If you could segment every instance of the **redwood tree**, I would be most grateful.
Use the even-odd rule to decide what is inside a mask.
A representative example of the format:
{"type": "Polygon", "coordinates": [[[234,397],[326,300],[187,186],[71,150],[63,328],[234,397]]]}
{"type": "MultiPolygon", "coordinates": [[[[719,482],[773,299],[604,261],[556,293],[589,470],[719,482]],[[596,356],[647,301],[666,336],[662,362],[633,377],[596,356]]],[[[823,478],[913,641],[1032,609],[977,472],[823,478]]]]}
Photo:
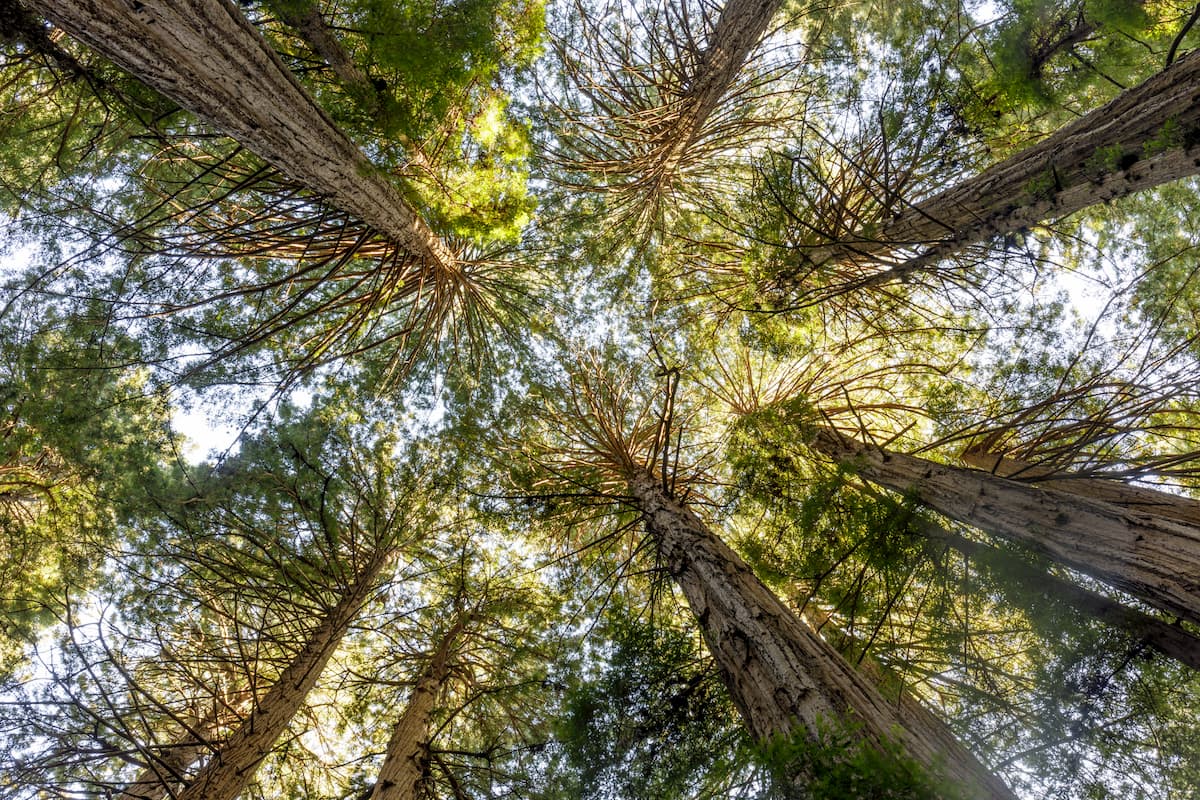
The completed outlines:
{"type": "MultiPolygon", "coordinates": [[[[1200,529],[1140,507],[1128,508],[1056,488],[1039,488],[988,472],[954,467],[865,444],[830,429],[816,429],[809,440],[814,448],[870,482],[904,494],[911,494],[920,502],[949,517],[1032,548],[1058,562],[1128,592],[1152,606],[1200,625],[1200,529]]],[[[1170,505],[1171,496],[1163,495],[1163,504],[1170,505]]]]}
{"type": "MultiPolygon", "coordinates": [[[[1200,84],[1200,58],[1193,53],[1031,146],[925,199],[893,199],[876,224],[850,235],[834,234],[797,247],[772,279],[774,289],[803,300],[808,294],[802,276],[812,274],[844,291],[896,282],[921,271],[935,269],[941,260],[969,246],[1028,229],[1121,196],[1200,173],[1200,114],[1193,99],[1200,84]]],[[[887,179],[872,172],[868,180],[887,179]]]]}

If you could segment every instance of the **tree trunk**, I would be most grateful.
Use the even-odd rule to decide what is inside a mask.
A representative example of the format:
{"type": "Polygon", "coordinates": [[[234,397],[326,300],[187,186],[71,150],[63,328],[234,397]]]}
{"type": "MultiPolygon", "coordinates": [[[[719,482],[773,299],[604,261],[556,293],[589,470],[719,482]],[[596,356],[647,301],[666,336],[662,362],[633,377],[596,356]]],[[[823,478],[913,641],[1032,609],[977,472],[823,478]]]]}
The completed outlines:
{"type": "Polygon", "coordinates": [[[783,0],[730,0],[723,9],[689,86],[684,87],[678,103],[680,110],[663,137],[660,146],[660,158],[657,166],[659,184],[668,181],[676,172],[680,162],[702,133],[705,125],[737,77],[749,56],[765,35],[772,19],[783,4],[783,0]]]}
{"type": "Polygon", "coordinates": [[[893,704],[793,613],[753,573],[749,566],[714,534],[691,511],[672,499],[652,475],[641,471],[629,479],[629,491],[645,517],[647,528],[661,559],[685,595],[733,699],[754,738],[761,740],[803,731],[812,736],[832,722],[860,726],[856,732],[872,744],[895,737],[905,752],[922,764],[938,769],[977,798],[1014,798],[1001,781],[986,770],[934,716],[908,697],[893,704]]]}
{"type": "Polygon", "coordinates": [[[1013,581],[1021,593],[1052,598],[1067,605],[1083,615],[1093,617],[1124,632],[1134,640],[1142,642],[1193,669],[1200,669],[1200,639],[1182,628],[1123,605],[1107,597],[1050,574],[1008,553],[969,539],[932,523],[922,522],[918,530],[930,541],[947,546],[968,557],[988,565],[996,566],[1004,577],[1013,581]]]}
{"type": "MultiPolygon", "coordinates": [[[[286,25],[293,28],[315,54],[325,61],[337,76],[343,86],[375,121],[379,122],[382,111],[382,105],[379,93],[369,77],[351,58],[323,17],[315,0],[297,7],[291,0],[278,1],[269,3],[272,9],[286,25]]],[[[394,130],[390,133],[404,148],[410,165],[425,175],[433,175],[434,171],[430,160],[421,146],[403,133],[394,130]]]]}
{"type": "Polygon", "coordinates": [[[234,800],[252,779],[256,770],[299,710],[361,607],[373,590],[377,577],[388,559],[386,553],[376,553],[360,573],[347,593],[326,615],[297,654],[239,728],[199,771],[195,778],[178,796],[179,800],[234,800]]]}
{"type": "Polygon", "coordinates": [[[221,0],[30,0],[30,5],[79,40],[85,42],[153,88],[171,98],[335,206],[368,225],[402,251],[436,269],[453,269],[456,259],[403,198],[384,173],[373,165],[311,98],[264,39],[232,3],[221,0]]]}
{"type": "Polygon", "coordinates": [[[1175,520],[1200,529],[1200,502],[1192,498],[1131,484],[1115,479],[1107,479],[1061,472],[996,454],[977,451],[966,451],[959,458],[968,466],[1022,482],[1033,483],[1041,487],[1059,490],[1175,520]]]}
{"type": "Polygon", "coordinates": [[[1028,148],[934,196],[900,210],[876,232],[820,245],[801,253],[802,268],[779,277],[780,285],[792,284],[813,267],[854,265],[867,268],[859,285],[882,285],[902,278],[968,246],[1055,219],[1132,192],[1200,173],[1200,53],[1191,53],[1148,80],[1028,148]]]}
{"type": "Polygon", "coordinates": [[[432,717],[436,701],[451,673],[453,653],[467,621],[460,617],[442,639],[414,686],[404,710],[393,729],[376,783],[369,796],[370,800],[414,800],[422,795],[421,788],[427,777],[432,717]]]}
{"type": "Polygon", "coordinates": [[[1036,487],[979,470],[950,467],[913,456],[888,452],[844,437],[833,431],[822,428],[814,434],[811,445],[874,484],[909,495],[940,513],[994,535],[1023,544],[1061,563],[1127,592],[1158,609],[1200,625],[1200,529],[1138,509],[1131,509],[1056,489],[1036,487]]]}

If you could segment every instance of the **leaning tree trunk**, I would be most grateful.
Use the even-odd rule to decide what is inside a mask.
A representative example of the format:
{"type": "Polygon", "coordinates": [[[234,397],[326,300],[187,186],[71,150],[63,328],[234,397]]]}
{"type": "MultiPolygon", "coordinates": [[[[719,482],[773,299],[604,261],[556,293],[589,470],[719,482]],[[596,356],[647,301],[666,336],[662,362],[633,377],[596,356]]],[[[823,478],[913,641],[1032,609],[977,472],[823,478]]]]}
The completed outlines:
{"type": "Polygon", "coordinates": [[[375,554],[359,574],[344,597],[328,612],[297,654],[228,742],[216,752],[184,790],[176,796],[181,800],[234,800],[252,779],[258,767],[300,709],[361,607],[373,590],[377,579],[388,558],[384,551],[375,554]]]}
{"type": "Polygon", "coordinates": [[[374,166],[311,98],[265,40],[230,1],[217,0],[28,0],[30,6],[78,39],[91,46],[153,88],[176,101],[336,207],[370,226],[402,251],[436,269],[453,269],[455,258],[380,170],[374,166]]]}
{"type": "Polygon", "coordinates": [[[650,473],[641,471],[629,479],[629,491],[645,517],[647,528],[661,559],[685,595],[733,699],[755,740],[805,733],[813,737],[828,724],[847,723],[872,744],[895,737],[905,752],[922,764],[938,769],[976,798],[1014,798],[1002,782],[983,767],[934,716],[909,697],[890,703],[877,688],[786,607],[753,573],[749,566],[703,524],[692,512],[673,499],[650,473]]]}
{"type": "Polygon", "coordinates": [[[1200,500],[1127,483],[1117,479],[1082,475],[1054,470],[997,454],[980,451],[966,451],[959,458],[969,466],[1022,482],[1034,483],[1040,487],[1054,489],[1175,520],[1200,529],[1200,500]]]}
{"type": "Polygon", "coordinates": [[[661,185],[670,182],[687,152],[701,136],[707,122],[733,84],[752,51],[762,40],[772,19],[783,4],[783,0],[730,0],[723,8],[689,85],[684,87],[680,99],[676,101],[678,110],[661,136],[654,180],[661,185]]]}
{"type": "Polygon", "coordinates": [[[1025,545],[1058,562],[1132,594],[1147,604],[1200,625],[1200,528],[1136,508],[1128,508],[1059,489],[1041,488],[979,470],[952,467],[901,453],[893,453],[849,439],[832,430],[820,429],[813,434],[811,445],[872,483],[916,498],[939,513],[992,534],[1025,545]]]}
{"type": "Polygon", "coordinates": [[[1086,617],[1095,618],[1193,669],[1200,669],[1200,639],[1183,628],[1124,605],[1110,598],[1048,573],[1009,553],[969,539],[932,523],[921,521],[916,528],[918,532],[932,542],[951,548],[968,557],[994,567],[1022,593],[1052,598],[1086,617]]]}
{"type": "Polygon", "coordinates": [[[1125,91],[1109,103],[1076,120],[1035,145],[934,196],[904,208],[869,235],[845,238],[804,251],[800,270],[786,272],[777,280],[784,287],[815,267],[856,265],[866,272],[859,285],[880,285],[898,280],[968,246],[1052,220],[1129,193],[1200,173],[1200,53],[1191,53],[1137,87],[1125,91]]]}
{"type": "Polygon", "coordinates": [[[427,778],[432,719],[437,699],[450,676],[453,666],[453,654],[466,625],[466,619],[460,617],[442,639],[415,684],[403,712],[393,728],[385,758],[374,787],[369,796],[369,800],[414,800],[422,795],[421,788],[427,778]]]}

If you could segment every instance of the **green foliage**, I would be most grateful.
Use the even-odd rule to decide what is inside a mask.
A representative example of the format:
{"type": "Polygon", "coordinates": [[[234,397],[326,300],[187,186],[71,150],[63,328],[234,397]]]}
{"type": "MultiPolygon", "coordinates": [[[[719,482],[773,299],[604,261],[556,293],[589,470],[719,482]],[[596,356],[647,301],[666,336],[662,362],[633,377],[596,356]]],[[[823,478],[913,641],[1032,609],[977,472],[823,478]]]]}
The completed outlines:
{"type": "Polygon", "coordinates": [[[18,297],[10,301],[7,316],[0,325],[0,508],[0,609],[0,677],[10,672],[41,628],[60,613],[64,593],[93,585],[105,557],[120,545],[118,527],[146,507],[147,490],[168,480],[167,460],[172,447],[164,395],[154,389],[145,370],[136,367],[141,351],[132,339],[105,331],[104,322],[64,316],[48,307],[18,297]]]}
{"type": "Polygon", "coordinates": [[[515,241],[530,221],[535,204],[527,189],[531,139],[527,122],[512,106],[511,98],[542,49],[545,10],[541,0],[458,0],[449,3],[415,0],[400,3],[368,0],[326,8],[319,2],[301,1],[267,3],[285,21],[300,19],[312,11],[333,19],[326,36],[352,60],[359,78],[347,84],[345,73],[339,73],[336,91],[330,91],[327,77],[311,82],[318,99],[351,134],[367,142],[379,164],[401,176],[408,196],[438,228],[480,244],[515,241]]]}
{"type": "Polygon", "coordinates": [[[907,755],[897,742],[890,740],[880,743],[867,742],[852,724],[825,724],[812,735],[799,735],[786,739],[775,739],[760,745],[760,756],[775,777],[775,794],[780,797],[798,800],[967,800],[968,794],[907,755]],[[794,783],[791,776],[804,776],[794,783]]]}
{"type": "Polygon", "coordinates": [[[609,616],[606,645],[589,648],[567,676],[556,746],[559,759],[547,779],[550,784],[569,782],[572,796],[584,798],[683,798],[718,797],[737,766],[744,741],[714,667],[698,647],[695,634],[656,621],[646,622],[619,610],[609,616]]]}
{"type": "Polygon", "coordinates": [[[1184,135],[1180,125],[1175,118],[1169,118],[1155,135],[1143,143],[1143,153],[1145,157],[1151,157],[1171,149],[1181,147],[1184,143],[1184,135]]]}
{"type": "MultiPolygon", "coordinates": [[[[131,151],[141,149],[136,138],[150,125],[165,124],[176,117],[177,106],[100,60],[51,38],[43,24],[14,2],[5,3],[0,81],[0,210],[12,217],[29,207],[30,203],[74,177],[88,177],[116,169],[131,151]]],[[[86,180],[72,182],[71,190],[80,200],[93,192],[86,180]]]]}
{"type": "MultiPolygon", "coordinates": [[[[1095,107],[1119,90],[1143,80],[1160,68],[1166,52],[1190,12],[1189,6],[1136,0],[1074,0],[1062,4],[1051,0],[1015,0],[997,5],[998,16],[975,46],[966,47],[959,63],[963,76],[954,103],[968,123],[990,133],[1016,129],[1044,133],[1068,121],[1073,113],[1095,107]]],[[[1002,149],[1009,147],[1000,140],[993,142],[1002,149]]]]}
{"type": "MultiPolygon", "coordinates": [[[[651,236],[626,215],[629,196],[659,191],[635,181],[623,200],[607,192],[631,174],[623,154],[648,152],[694,73],[720,9],[711,4],[551,4],[555,53],[543,60],[544,4],[519,0],[276,0],[241,5],[313,96],[462,259],[465,280],[441,284],[384,257],[364,227],[192,119],[39,20],[7,17],[0,118],[0,202],[64,260],[40,282],[56,303],[26,307],[21,286],[5,294],[0,334],[0,674],[40,636],[46,661],[0,704],[0,750],[18,742],[0,783],[6,797],[113,794],[207,703],[239,708],[228,687],[267,687],[372,552],[395,549],[386,574],[295,727],[269,755],[249,797],[342,798],[366,792],[411,684],[455,619],[472,619],[436,708],[428,777],[440,796],[541,798],[954,797],[892,741],[866,745],[852,726],[751,747],[702,644],[703,619],[687,618],[628,498],[628,470],[652,464],[703,519],[718,520],[757,575],[845,657],[864,666],[888,697],[914,693],[1027,796],[1187,797],[1197,783],[1196,680],[1043,596],[1026,596],[985,558],[963,558],[927,538],[911,499],[886,496],[804,446],[817,424],[950,461],[969,442],[1091,466],[1170,470],[1179,486],[1196,485],[1198,207],[1192,182],[1125,199],[1074,226],[1070,243],[1028,230],[869,292],[863,281],[890,264],[864,257],[835,264],[821,248],[840,238],[869,243],[903,209],[1158,70],[1192,7],[1158,2],[870,2],[818,7],[789,0],[675,176],[654,204],[651,236]],[[175,473],[166,469],[168,381],[200,387],[248,427],[228,456],[175,473]],[[1111,256],[1114,302],[1100,325],[1081,325],[1050,279],[1063,265],[1087,273],[1100,255],[1111,256]],[[314,11],[346,61],[321,51],[295,20],[314,11]],[[578,142],[606,142],[594,171],[561,162],[578,142]],[[486,294],[477,317],[450,301],[426,316],[414,298],[459,298],[486,294]],[[484,357],[464,358],[458,339],[483,342],[484,357]],[[563,33],[588,28],[605,35],[588,44],[563,33]],[[436,353],[406,372],[418,342],[436,353]]],[[[1084,168],[1094,178],[1194,137],[1170,123],[1148,142],[1096,149],[1084,168]]],[[[1013,202],[1047,198],[1058,186],[1051,169],[1013,202]]]]}

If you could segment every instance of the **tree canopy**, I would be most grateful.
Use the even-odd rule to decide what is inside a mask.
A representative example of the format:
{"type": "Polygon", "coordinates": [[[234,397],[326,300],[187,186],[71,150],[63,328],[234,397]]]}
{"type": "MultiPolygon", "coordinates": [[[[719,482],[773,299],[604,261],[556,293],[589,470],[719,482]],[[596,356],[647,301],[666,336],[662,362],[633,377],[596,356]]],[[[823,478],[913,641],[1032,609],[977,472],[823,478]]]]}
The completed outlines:
{"type": "Polygon", "coordinates": [[[812,2],[793,0],[400,0],[0,0],[0,201],[5,219],[0,300],[0,753],[0,798],[482,800],[486,798],[1192,798],[1200,781],[1200,115],[1200,6],[1143,0],[812,2]]]}

